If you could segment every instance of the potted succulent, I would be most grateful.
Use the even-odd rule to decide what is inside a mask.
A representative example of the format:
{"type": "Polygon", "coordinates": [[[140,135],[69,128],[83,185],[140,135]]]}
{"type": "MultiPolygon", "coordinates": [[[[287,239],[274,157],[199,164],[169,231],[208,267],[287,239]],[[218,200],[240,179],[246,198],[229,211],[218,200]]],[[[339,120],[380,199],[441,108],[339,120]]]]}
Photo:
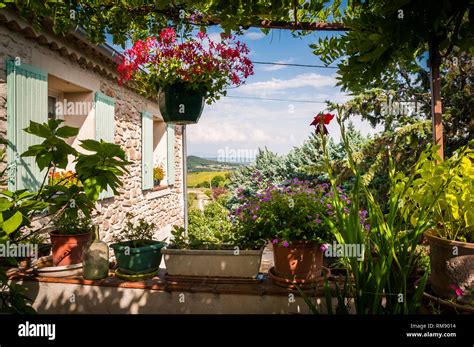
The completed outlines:
{"type": "Polygon", "coordinates": [[[178,41],[176,31],[172,28],[164,28],[158,36],[136,41],[132,47],[124,52],[118,68],[119,78],[119,83],[130,79],[134,76],[146,84],[146,93],[154,96],[158,95],[161,114],[166,122],[177,124],[192,124],[197,122],[202,112],[205,100],[210,104],[226,93],[225,89],[230,85],[237,86],[242,84],[248,76],[253,75],[253,65],[247,56],[249,52],[247,46],[231,36],[223,37],[221,42],[217,43],[213,42],[206,33],[200,32],[193,38],[183,41],[178,41]]]}
{"type": "Polygon", "coordinates": [[[414,182],[414,192],[411,196],[412,211],[411,222],[417,224],[418,208],[424,201],[435,201],[432,210],[432,227],[425,234],[430,244],[431,286],[433,292],[443,298],[452,299],[460,297],[461,292],[469,293],[474,286],[472,275],[474,260],[474,167],[473,163],[474,157],[473,140],[469,144],[455,152],[451,157],[437,163],[433,160],[426,160],[421,169],[421,174],[414,182]]]}
{"type": "Polygon", "coordinates": [[[117,270],[119,274],[128,275],[145,275],[155,273],[159,268],[161,261],[162,255],[160,250],[166,245],[165,242],[153,240],[154,234],[156,230],[156,225],[152,223],[148,223],[143,219],[139,219],[138,224],[132,221],[134,216],[128,212],[126,215],[127,220],[126,227],[122,229],[121,233],[114,238],[116,242],[110,246],[114,251],[117,264],[117,270]]]}
{"type": "Polygon", "coordinates": [[[324,244],[329,243],[333,238],[329,228],[326,224],[325,218],[330,218],[334,213],[329,199],[331,192],[328,184],[297,180],[296,178],[281,185],[268,186],[253,197],[243,199],[244,203],[234,211],[240,228],[248,235],[255,234],[270,241],[273,245],[274,267],[271,271],[270,276],[283,280],[288,283],[295,283],[314,282],[321,276],[323,258],[324,244]]]}
{"type": "Polygon", "coordinates": [[[153,168],[153,173],[154,185],[155,187],[160,186],[161,181],[164,179],[164,170],[161,165],[153,168]]]}
{"type": "Polygon", "coordinates": [[[52,247],[52,258],[54,266],[64,266],[82,263],[84,248],[92,239],[94,229],[90,217],[82,214],[77,214],[73,216],[69,213],[63,213],[61,216],[53,220],[53,231],[50,232],[50,236],[52,247]]]}
{"type": "Polygon", "coordinates": [[[225,278],[256,278],[259,272],[263,248],[265,241],[255,234],[251,235],[246,235],[235,228],[230,218],[229,211],[217,202],[213,201],[205,206],[204,211],[194,209],[189,212],[187,233],[183,227],[175,226],[172,232],[173,238],[171,244],[162,250],[164,257],[168,276],[189,276],[225,278]]]}

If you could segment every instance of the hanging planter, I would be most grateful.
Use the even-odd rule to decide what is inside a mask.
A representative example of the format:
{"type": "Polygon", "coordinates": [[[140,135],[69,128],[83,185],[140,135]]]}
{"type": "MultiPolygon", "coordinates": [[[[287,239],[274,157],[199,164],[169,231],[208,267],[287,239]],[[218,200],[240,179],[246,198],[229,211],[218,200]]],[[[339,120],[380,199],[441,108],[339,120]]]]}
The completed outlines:
{"type": "Polygon", "coordinates": [[[132,47],[124,52],[118,68],[119,78],[119,85],[125,80],[133,79],[145,87],[143,91],[147,96],[154,97],[158,94],[160,110],[165,122],[176,124],[196,124],[202,112],[205,100],[210,105],[226,93],[226,89],[230,86],[236,87],[244,83],[247,77],[254,74],[252,62],[247,57],[249,51],[246,45],[236,40],[235,36],[222,37],[221,42],[214,42],[204,32],[198,32],[195,37],[182,37],[178,41],[176,31],[172,28],[166,28],[161,31],[159,36],[136,41],[132,47]]]}
{"type": "Polygon", "coordinates": [[[158,94],[159,100],[159,108],[162,116],[165,122],[168,123],[181,125],[197,123],[203,111],[205,99],[205,92],[198,90],[193,90],[183,83],[175,83],[161,88],[158,94]]]}

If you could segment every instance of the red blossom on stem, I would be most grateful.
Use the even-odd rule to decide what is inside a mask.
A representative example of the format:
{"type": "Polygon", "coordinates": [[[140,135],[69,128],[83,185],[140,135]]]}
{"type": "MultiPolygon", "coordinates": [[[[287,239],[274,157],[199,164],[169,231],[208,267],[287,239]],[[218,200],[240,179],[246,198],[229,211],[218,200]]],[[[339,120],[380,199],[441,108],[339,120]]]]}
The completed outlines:
{"type": "Polygon", "coordinates": [[[335,115],[329,113],[323,114],[324,113],[320,113],[315,116],[313,120],[310,124],[311,126],[315,126],[315,132],[317,133],[328,134],[328,131],[325,125],[329,125],[332,120],[335,116],[335,115]]]}

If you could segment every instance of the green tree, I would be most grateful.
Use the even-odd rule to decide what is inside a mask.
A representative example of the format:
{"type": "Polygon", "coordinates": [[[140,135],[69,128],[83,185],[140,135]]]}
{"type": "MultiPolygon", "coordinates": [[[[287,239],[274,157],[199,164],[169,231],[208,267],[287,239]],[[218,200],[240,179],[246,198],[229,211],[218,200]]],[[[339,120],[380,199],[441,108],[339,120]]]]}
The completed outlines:
{"type": "MultiPolygon", "coordinates": [[[[382,125],[384,132],[393,132],[406,126],[412,125],[429,119],[431,106],[429,76],[427,71],[417,65],[412,68],[411,72],[406,69],[398,69],[398,73],[401,77],[390,85],[391,89],[387,90],[380,88],[367,89],[351,98],[345,105],[347,112],[346,117],[351,117],[357,115],[370,122],[372,126],[382,125]],[[394,107],[395,103],[410,102],[414,109],[408,112],[402,108],[394,107]]],[[[450,155],[458,148],[468,143],[474,137],[474,94],[472,89],[474,72],[473,56],[465,52],[461,52],[455,48],[449,59],[444,59],[441,70],[441,86],[442,88],[446,154],[450,155]]],[[[432,137],[432,132],[425,133],[427,141],[432,137]]],[[[417,150],[413,146],[411,150],[417,150]]]]}
{"type": "Polygon", "coordinates": [[[211,187],[220,187],[224,184],[225,180],[224,176],[218,175],[216,176],[214,176],[211,181],[211,187]]]}
{"type": "MultiPolygon", "coordinates": [[[[313,133],[309,137],[300,147],[295,147],[286,155],[279,155],[265,148],[259,150],[254,163],[250,165],[241,167],[232,174],[229,187],[233,194],[228,201],[228,206],[233,207],[238,199],[237,197],[241,195],[248,196],[254,196],[261,187],[274,184],[282,184],[284,181],[296,178],[304,180],[309,179],[327,180],[327,176],[324,172],[323,163],[323,156],[321,138],[313,133]]],[[[349,122],[347,132],[354,150],[359,151],[368,140],[349,122]]],[[[328,149],[332,160],[343,160],[345,157],[345,153],[342,143],[336,143],[331,137],[328,142],[328,149]]]]}
{"type": "Polygon", "coordinates": [[[461,51],[474,53],[474,17],[472,1],[467,0],[439,1],[434,2],[429,0],[370,0],[363,3],[359,1],[349,1],[343,17],[344,24],[350,29],[339,36],[320,38],[318,42],[311,46],[316,54],[327,64],[334,62],[339,59],[345,59],[338,65],[340,74],[339,83],[343,89],[357,93],[369,88],[378,88],[388,86],[398,78],[399,68],[410,69],[416,59],[422,59],[424,54],[429,50],[429,45],[433,45],[446,56],[456,47],[461,51]]]}
{"type": "Polygon", "coordinates": [[[437,1],[421,0],[370,0],[362,4],[358,1],[350,1],[343,17],[344,23],[350,30],[339,36],[333,36],[319,39],[318,43],[311,45],[317,55],[328,64],[340,59],[345,59],[338,65],[339,83],[343,90],[360,93],[367,89],[380,88],[387,90],[397,90],[391,87],[401,78],[409,79],[417,59],[422,59],[428,51],[431,77],[431,98],[433,102],[432,118],[435,130],[433,136],[435,144],[440,145],[439,152],[441,159],[444,155],[442,131],[440,67],[443,58],[447,58],[455,48],[461,52],[474,53],[474,3],[470,0],[437,1]],[[400,70],[408,72],[400,74],[400,70]]]}

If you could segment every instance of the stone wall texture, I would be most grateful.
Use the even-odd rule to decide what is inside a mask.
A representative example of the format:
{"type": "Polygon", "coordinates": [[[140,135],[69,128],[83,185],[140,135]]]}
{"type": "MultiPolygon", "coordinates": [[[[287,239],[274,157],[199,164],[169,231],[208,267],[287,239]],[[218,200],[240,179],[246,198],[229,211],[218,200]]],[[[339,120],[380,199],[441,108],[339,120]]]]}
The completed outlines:
{"type": "MultiPolygon", "coordinates": [[[[115,143],[120,145],[126,152],[128,157],[132,164],[128,167],[130,173],[123,178],[123,186],[120,190],[120,195],[98,202],[95,220],[100,226],[101,238],[107,242],[113,242],[113,236],[124,228],[126,221],[126,213],[130,212],[138,218],[142,218],[157,225],[156,238],[161,239],[168,237],[172,225],[182,225],[183,219],[182,144],[182,130],[180,126],[176,126],[175,133],[175,183],[173,187],[160,191],[141,191],[141,112],[151,105],[152,109],[157,109],[157,104],[151,102],[131,89],[117,84],[116,80],[90,69],[83,62],[85,57],[89,61],[98,58],[89,56],[79,56],[75,59],[71,59],[60,54],[61,50],[56,50],[32,38],[27,38],[23,33],[0,24],[0,136],[8,138],[7,129],[7,94],[5,58],[10,57],[19,57],[22,62],[36,66],[35,59],[49,60],[49,64],[70,72],[70,76],[82,76],[97,86],[99,91],[115,99],[115,143]]],[[[64,45],[69,45],[60,38],[55,38],[64,45]]],[[[6,164],[1,164],[0,169],[4,168],[6,164]]],[[[55,76],[54,71],[47,71],[55,76]]],[[[69,82],[76,83],[72,78],[69,82]]]]}

